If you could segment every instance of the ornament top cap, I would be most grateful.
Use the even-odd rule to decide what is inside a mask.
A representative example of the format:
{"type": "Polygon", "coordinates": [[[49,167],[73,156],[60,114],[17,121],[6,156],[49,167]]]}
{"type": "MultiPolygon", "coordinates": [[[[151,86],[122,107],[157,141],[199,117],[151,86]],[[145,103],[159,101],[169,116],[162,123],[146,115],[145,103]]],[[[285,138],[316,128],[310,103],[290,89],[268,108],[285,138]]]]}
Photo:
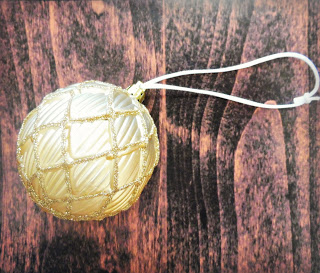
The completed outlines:
{"type": "Polygon", "coordinates": [[[141,103],[142,103],[145,97],[145,88],[144,90],[141,86],[143,83],[140,81],[139,81],[135,84],[131,85],[126,89],[130,95],[134,97],[141,103]]]}

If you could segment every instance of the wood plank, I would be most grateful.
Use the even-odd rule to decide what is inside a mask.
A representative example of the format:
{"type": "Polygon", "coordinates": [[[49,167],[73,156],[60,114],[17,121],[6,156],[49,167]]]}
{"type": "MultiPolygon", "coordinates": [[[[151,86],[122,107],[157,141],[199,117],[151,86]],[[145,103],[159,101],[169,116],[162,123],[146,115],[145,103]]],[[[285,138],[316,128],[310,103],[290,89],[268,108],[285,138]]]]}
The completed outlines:
{"type": "MultiPolygon", "coordinates": [[[[309,120],[309,132],[310,142],[309,146],[310,158],[310,222],[311,248],[311,252],[312,272],[320,271],[320,168],[319,170],[320,162],[320,125],[319,120],[320,112],[320,108],[319,104],[310,105],[309,120]]],[[[310,1],[308,7],[308,54],[318,68],[320,65],[320,12],[320,3],[317,1],[310,1]]],[[[309,76],[309,89],[313,88],[314,84],[314,79],[312,75],[309,76]]]]}
{"type": "MultiPolygon", "coordinates": [[[[211,0],[113,1],[0,2],[0,162],[0,272],[312,272],[320,272],[320,163],[319,148],[320,143],[319,102],[289,110],[274,111],[258,109],[217,98],[175,91],[149,90],[144,103],[149,110],[158,129],[161,156],[159,164],[137,203],[127,211],[102,221],[74,222],[60,220],[40,210],[29,198],[18,176],[15,151],[18,131],[26,114],[42,101],[43,96],[60,87],[85,80],[94,79],[126,87],[139,80],[145,81],[164,74],[193,68],[224,67],[241,63],[276,52],[295,51],[308,55],[319,68],[320,4],[315,0],[234,0],[226,1],[211,0]]],[[[278,60],[240,71],[214,75],[194,75],[168,80],[166,83],[217,91],[263,102],[274,100],[279,104],[290,101],[313,87],[313,76],[309,73],[306,65],[295,59],[278,60]]]]}
{"type": "MultiPolygon", "coordinates": [[[[257,109],[241,135],[235,154],[234,193],[235,191],[235,207],[237,215],[238,255],[238,272],[293,272],[292,237],[290,215],[290,209],[288,197],[288,180],[286,167],[285,146],[280,112],[266,109],[257,109]]],[[[276,104],[273,100],[268,104],[276,104]]]]}

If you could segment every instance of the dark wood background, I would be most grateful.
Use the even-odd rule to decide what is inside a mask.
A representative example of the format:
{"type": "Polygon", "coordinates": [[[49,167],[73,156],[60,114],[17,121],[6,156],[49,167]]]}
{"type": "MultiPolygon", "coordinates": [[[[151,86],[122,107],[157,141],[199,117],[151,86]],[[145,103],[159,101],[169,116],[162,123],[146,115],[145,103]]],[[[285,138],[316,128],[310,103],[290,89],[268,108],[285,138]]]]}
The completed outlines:
{"type": "MultiPolygon", "coordinates": [[[[174,91],[148,91],[145,102],[158,128],[161,148],[161,160],[139,200],[130,210],[102,221],[79,222],[63,221],[43,212],[31,201],[18,177],[15,155],[17,133],[26,114],[40,103],[44,95],[60,87],[90,79],[108,82],[125,87],[138,80],[145,81],[162,74],[194,68],[223,67],[241,63],[276,52],[297,51],[310,57],[320,68],[320,3],[316,0],[214,1],[204,0],[165,1],[141,0],[78,2],[2,2],[0,10],[0,158],[1,162],[0,175],[0,272],[270,272],[320,272],[320,122],[320,103],[314,103],[290,110],[263,110],[211,97],[174,91]]],[[[293,97],[310,90],[314,83],[312,75],[304,63],[292,59],[282,59],[241,71],[216,75],[180,77],[166,83],[210,89],[263,102],[274,100],[278,103],[291,102],[293,97]]]]}

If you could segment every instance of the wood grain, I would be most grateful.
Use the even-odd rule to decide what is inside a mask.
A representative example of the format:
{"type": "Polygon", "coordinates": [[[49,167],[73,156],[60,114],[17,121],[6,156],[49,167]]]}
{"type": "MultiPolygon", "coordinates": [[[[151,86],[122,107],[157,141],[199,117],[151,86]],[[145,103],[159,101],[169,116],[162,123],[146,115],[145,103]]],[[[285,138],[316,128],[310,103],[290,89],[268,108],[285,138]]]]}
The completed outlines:
{"type": "MultiPolygon", "coordinates": [[[[87,1],[1,2],[0,7],[0,158],[1,162],[0,175],[0,272],[290,272],[320,272],[320,103],[314,103],[290,110],[263,110],[208,96],[190,94],[177,91],[149,91],[144,102],[155,121],[159,135],[161,154],[159,164],[139,200],[130,210],[102,221],[79,222],[63,221],[41,211],[29,198],[18,176],[15,154],[17,134],[24,118],[50,92],[73,83],[91,79],[99,80],[126,87],[138,80],[145,81],[163,74],[187,69],[228,66],[241,63],[276,52],[295,51],[307,55],[320,67],[320,3],[316,0],[188,0],[172,1],[133,0],[117,1],[87,1]]],[[[240,71],[214,75],[197,75],[175,78],[166,83],[218,91],[266,103],[285,103],[313,88],[314,80],[306,65],[297,60],[281,59],[240,71]]]]}

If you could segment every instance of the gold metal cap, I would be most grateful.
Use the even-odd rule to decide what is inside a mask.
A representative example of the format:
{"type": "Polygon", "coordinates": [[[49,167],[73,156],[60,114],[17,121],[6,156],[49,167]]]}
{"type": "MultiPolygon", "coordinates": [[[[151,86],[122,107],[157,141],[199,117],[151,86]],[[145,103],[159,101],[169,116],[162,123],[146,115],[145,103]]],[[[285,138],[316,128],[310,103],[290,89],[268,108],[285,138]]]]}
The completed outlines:
{"type": "Polygon", "coordinates": [[[142,81],[139,81],[135,84],[131,85],[127,88],[126,89],[130,95],[134,97],[141,103],[142,103],[145,97],[145,89],[141,88],[142,81]]]}

